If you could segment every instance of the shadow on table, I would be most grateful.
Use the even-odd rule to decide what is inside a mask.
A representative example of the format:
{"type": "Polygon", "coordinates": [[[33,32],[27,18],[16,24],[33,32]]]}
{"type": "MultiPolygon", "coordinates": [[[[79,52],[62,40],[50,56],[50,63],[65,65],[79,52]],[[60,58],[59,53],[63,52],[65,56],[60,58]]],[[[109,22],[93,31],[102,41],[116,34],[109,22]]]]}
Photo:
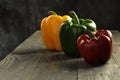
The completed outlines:
{"type": "Polygon", "coordinates": [[[20,50],[19,52],[19,50],[11,52],[13,53],[11,54],[20,55],[31,55],[29,54],[35,55],[42,54],[42,58],[43,58],[42,62],[47,63],[49,62],[54,64],[54,63],[58,62],[57,65],[59,62],[59,67],[62,68],[69,70],[76,71],[79,69],[83,69],[86,70],[84,69],[88,70],[96,67],[103,66],[101,65],[91,65],[86,63],[83,58],[79,57],[81,58],[72,58],[68,56],[61,51],[61,52],[56,51],[52,51],[44,48],[45,49],[35,49],[31,50],[33,49],[22,51],[20,50]],[[48,58],[49,58],[49,61],[45,59],[48,58]]]}

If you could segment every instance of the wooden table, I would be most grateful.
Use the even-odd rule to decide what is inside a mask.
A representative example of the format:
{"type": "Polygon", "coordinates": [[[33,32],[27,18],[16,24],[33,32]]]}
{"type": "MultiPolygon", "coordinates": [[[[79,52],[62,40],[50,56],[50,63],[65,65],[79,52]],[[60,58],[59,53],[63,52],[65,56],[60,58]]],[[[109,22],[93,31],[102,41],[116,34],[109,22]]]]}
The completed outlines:
{"type": "Polygon", "coordinates": [[[113,53],[111,58],[105,65],[99,66],[91,66],[86,63],[82,58],[71,58],[63,54],[65,53],[61,52],[58,52],[50,51],[46,49],[43,43],[40,35],[40,31],[36,31],[34,34],[27,39],[20,45],[11,53],[5,58],[0,62],[0,80],[119,80],[120,78],[120,32],[116,31],[112,31],[113,35],[113,39],[114,43],[113,48],[113,53]]]}

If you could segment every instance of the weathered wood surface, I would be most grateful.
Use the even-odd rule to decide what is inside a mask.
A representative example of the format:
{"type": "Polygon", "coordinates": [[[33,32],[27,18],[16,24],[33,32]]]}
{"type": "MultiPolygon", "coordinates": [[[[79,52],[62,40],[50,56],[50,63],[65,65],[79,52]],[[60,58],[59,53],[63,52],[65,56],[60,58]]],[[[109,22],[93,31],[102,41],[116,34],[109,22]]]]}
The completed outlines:
{"type": "Polygon", "coordinates": [[[70,58],[67,56],[62,52],[60,52],[50,51],[46,49],[43,43],[40,35],[40,31],[36,31],[35,33],[26,40],[20,45],[11,53],[5,58],[0,62],[0,80],[119,80],[120,74],[120,36],[119,38],[120,32],[114,31],[112,31],[113,35],[113,39],[114,43],[113,48],[113,54],[111,58],[105,65],[93,67],[84,62],[85,61],[81,58],[76,59],[72,58],[70,58]]]}

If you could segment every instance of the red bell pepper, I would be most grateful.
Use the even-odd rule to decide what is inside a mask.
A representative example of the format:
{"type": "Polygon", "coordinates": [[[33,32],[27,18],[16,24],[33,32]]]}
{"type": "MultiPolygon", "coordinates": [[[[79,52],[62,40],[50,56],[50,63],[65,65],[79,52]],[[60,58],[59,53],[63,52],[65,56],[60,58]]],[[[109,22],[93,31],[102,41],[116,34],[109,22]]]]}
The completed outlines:
{"type": "Polygon", "coordinates": [[[110,59],[112,52],[112,33],[108,30],[99,30],[95,33],[91,33],[89,32],[88,34],[84,34],[78,37],[77,43],[79,51],[81,55],[87,63],[92,64],[93,64],[97,65],[102,64],[106,62],[110,59]]]}

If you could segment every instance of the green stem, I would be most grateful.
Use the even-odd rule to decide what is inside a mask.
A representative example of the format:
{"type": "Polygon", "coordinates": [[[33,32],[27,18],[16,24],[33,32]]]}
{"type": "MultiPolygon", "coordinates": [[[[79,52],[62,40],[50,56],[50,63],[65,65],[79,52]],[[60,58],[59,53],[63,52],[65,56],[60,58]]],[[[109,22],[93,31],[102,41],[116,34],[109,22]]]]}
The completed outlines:
{"type": "Polygon", "coordinates": [[[76,24],[80,24],[79,19],[77,15],[74,11],[70,11],[69,13],[72,18],[74,19],[76,24]]]}
{"type": "Polygon", "coordinates": [[[57,15],[56,12],[52,11],[48,11],[48,14],[51,15],[57,15]]]}
{"type": "Polygon", "coordinates": [[[84,31],[91,37],[96,37],[96,35],[89,30],[87,29],[84,31]]]}

